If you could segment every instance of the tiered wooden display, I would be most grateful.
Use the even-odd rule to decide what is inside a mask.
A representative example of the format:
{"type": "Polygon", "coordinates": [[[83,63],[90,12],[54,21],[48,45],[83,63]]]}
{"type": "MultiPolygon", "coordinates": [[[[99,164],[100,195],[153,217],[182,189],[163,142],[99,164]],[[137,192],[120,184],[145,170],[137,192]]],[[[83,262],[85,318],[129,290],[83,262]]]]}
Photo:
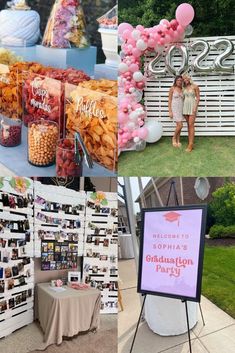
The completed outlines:
{"type": "Polygon", "coordinates": [[[0,250],[1,254],[0,261],[0,270],[3,275],[0,279],[0,333],[0,338],[7,336],[18,329],[33,322],[34,288],[34,275],[33,246],[33,205],[30,201],[27,207],[18,207],[17,201],[17,197],[28,197],[28,195],[33,195],[33,184],[32,180],[28,179],[30,186],[25,192],[16,191],[10,184],[11,178],[1,178],[0,187],[0,220],[10,221],[14,222],[14,230],[4,226],[0,234],[0,250]],[[16,208],[11,208],[8,206],[3,206],[2,198],[3,194],[9,197],[13,197],[16,202],[16,208]],[[29,223],[29,229],[22,231],[17,228],[17,221],[25,221],[26,219],[29,223]],[[8,263],[4,258],[9,252],[8,263]],[[18,252],[18,256],[13,254],[18,252]],[[14,272],[11,271],[14,267],[14,272]]]}
{"type": "Polygon", "coordinates": [[[101,290],[102,292],[102,296],[101,313],[117,313],[118,301],[118,237],[117,206],[117,195],[114,193],[104,193],[108,204],[104,205],[95,202],[92,197],[92,193],[87,193],[86,215],[85,230],[85,235],[86,239],[85,244],[85,248],[83,274],[84,281],[101,290]]]}

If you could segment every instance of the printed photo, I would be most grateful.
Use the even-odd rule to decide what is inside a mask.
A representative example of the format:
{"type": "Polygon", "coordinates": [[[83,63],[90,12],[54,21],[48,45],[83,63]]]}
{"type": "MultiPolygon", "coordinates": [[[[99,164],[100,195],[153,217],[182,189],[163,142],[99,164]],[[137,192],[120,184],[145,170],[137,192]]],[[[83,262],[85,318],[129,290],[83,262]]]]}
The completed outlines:
{"type": "Polygon", "coordinates": [[[114,208],[112,208],[111,211],[111,216],[116,217],[118,213],[118,210],[114,208]]]}
{"type": "Polygon", "coordinates": [[[7,301],[5,300],[3,301],[1,301],[0,304],[0,313],[2,313],[6,311],[7,309],[7,301]]]}
{"type": "Polygon", "coordinates": [[[101,209],[100,205],[95,205],[95,213],[100,213],[101,209]]]}
{"type": "Polygon", "coordinates": [[[12,276],[14,277],[18,276],[19,272],[18,266],[13,266],[12,269],[12,276]]]}
{"type": "Polygon", "coordinates": [[[100,238],[98,237],[96,237],[94,243],[94,245],[99,246],[100,242],[100,238]]]}
{"type": "Polygon", "coordinates": [[[100,255],[100,260],[103,261],[107,261],[108,259],[108,255],[100,255]]]}
{"type": "Polygon", "coordinates": [[[14,298],[10,298],[8,302],[9,308],[10,309],[14,308],[15,306],[15,299],[14,298]]]}
{"type": "Polygon", "coordinates": [[[87,249],[86,256],[88,257],[92,257],[92,249],[87,249]]]}
{"type": "Polygon", "coordinates": [[[12,255],[11,259],[13,260],[17,260],[18,258],[18,249],[13,249],[12,251],[12,255]]]}
{"type": "Polygon", "coordinates": [[[101,212],[101,213],[105,214],[109,214],[110,212],[110,208],[106,207],[102,207],[101,212]]]}
{"type": "Polygon", "coordinates": [[[8,279],[7,285],[7,289],[10,290],[14,288],[14,279],[10,279],[9,281],[8,279]]]}
{"type": "Polygon", "coordinates": [[[7,267],[6,269],[5,267],[5,278],[9,278],[12,277],[12,271],[11,267],[7,267]]]}
{"type": "Polygon", "coordinates": [[[5,289],[5,281],[4,280],[0,280],[0,293],[4,293],[5,289]]]}
{"type": "Polygon", "coordinates": [[[104,247],[108,247],[109,245],[109,239],[104,239],[103,244],[104,247]]]}
{"type": "Polygon", "coordinates": [[[15,305],[17,305],[21,304],[22,300],[22,295],[17,295],[15,298],[15,305]]]}

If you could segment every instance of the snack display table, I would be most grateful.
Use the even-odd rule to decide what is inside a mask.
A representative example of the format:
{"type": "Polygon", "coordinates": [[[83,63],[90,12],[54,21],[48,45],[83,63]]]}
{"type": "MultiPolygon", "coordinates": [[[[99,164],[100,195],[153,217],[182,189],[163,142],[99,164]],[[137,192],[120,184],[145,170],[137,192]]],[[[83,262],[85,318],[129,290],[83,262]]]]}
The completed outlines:
{"type": "Polygon", "coordinates": [[[44,341],[47,345],[54,344],[62,344],[63,336],[72,337],[80,332],[95,330],[99,327],[101,297],[101,293],[98,289],[76,290],[65,286],[62,291],[54,287],[51,287],[49,283],[41,283],[37,285],[38,309],[38,318],[44,334],[44,341]]]}
{"type": "MultiPolygon", "coordinates": [[[[40,177],[44,176],[49,177],[54,177],[56,173],[55,169],[55,165],[48,167],[43,168],[33,166],[28,163],[27,154],[27,128],[23,127],[22,143],[20,146],[14,147],[9,148],[0,146],[0,163],[6,167],[13,173],[18,176],[27,176],[31,177],[35,176],[40,177]]],[[[114,177],[116,174],[110,171],[98,164],[94,162],[94,167],[91,169],[88,168],[84,161],[83,170],[83,175],[88,177],[93,176],[101,176],[114,177]]],[[[1,165],[0,170],[1,172],[1,165]]]]}

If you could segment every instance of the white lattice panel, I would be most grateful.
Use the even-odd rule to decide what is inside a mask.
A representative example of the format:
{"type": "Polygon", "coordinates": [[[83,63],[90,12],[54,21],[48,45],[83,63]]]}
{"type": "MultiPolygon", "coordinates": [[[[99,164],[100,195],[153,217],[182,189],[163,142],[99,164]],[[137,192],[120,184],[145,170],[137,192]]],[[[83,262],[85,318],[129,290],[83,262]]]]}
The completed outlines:
{"type": "Polygon", "coordinates": [[[0,250],[1,254],[0,261],[0,338],[8,335],[18,329],[33,322],[34,277],[33,244],[33,203],[29,200],[27,207],[23,207],[19,206],[21,201],[25,198],[32,200],[33,192],[33,181],[29,179],[24,178],[29,184],[27,190],[21,192],[17,190],[10,185],[12,178],[5,178],[0,180],[3,185],[0,189],[0,217],[1,223],[4,227],[0,233],[0,250]],[[6,197],[14,200],[15,206],[5,205],[6,197]],[[19,229],[18,221],[22,223],[28,221],[27,229],[19,229]],[[5,202],[3,202],[3,195],[5,198],[5,202]]]}
{"type": "MultiPolygon", "coordinates": [[[[196,135],[235,135],[235,73],[231,74],[222,74],[214,72],[207,74],[201,74],[190,72],[194,81],[200,88],[201,96],[196,123],[196,135]]],[[[175,125],[169,117],[168,108],[168,96],[169,90],[175,78],[168,73],[167,75],[160,75],[156,78],[148,78],[144,94],[145,105],[148,119],[158,119],[162,122],[165,136],[172,135],[175,125]]],[[[212,64],[216,57],[221,52],[213,46],[213,42],[219,37],[209,37],[205,38],[200,38],[206,41],[210,44],[210,51],[207,59],[201,65],[212,64]]],[[[200,47],[195,50],[189,49],[189,61],[190,65],[200,52],[200,47]]],[[[182,59],[176,51],[173,62],[175,67],[179,67],[182,59]]],[[[225,61],[226,65],[234,65],[235,61],[235,52],[225,61]]],[[[189,48],[190,44],[199,38],[192,38],[184,41],[184,44],[189,48]]],[[[152,54],[145,58],[145,65],[156,55],[152,54]]],[[[182,131],[182,135],[187,135],[186,122],[182,131]]],[[[231,40],[235,45],[235,36],[225,37],[231,40]]],[[[165,64],[163,59],[159,64],[159,68],[163,68],[165,64]]]]}
{"type": "Polygon", "coordinates": [[[118,244],[117,217],[117,193],[104,193],[107,201],[105,205],[94,200],[92,192],[87,194],[86,212],[85,235],[86,236],[85,243],[84,271],[83,275],[85,282],[89,283],[93,286],[101,290],[102,298],[101,313],[117,313],[118,300],[117,297],[118,265],[117,261],[118,244]]]}

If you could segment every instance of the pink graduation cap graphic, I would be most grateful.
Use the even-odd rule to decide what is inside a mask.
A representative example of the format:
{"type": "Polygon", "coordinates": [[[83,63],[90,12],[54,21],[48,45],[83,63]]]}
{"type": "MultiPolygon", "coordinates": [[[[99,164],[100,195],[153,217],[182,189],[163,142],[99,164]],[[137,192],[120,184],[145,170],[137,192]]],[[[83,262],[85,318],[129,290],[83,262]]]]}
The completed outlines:
{"type": "Polygon", "coordinates": [[[162,216],[164,217],[166,221],[171,222],[178,222],[178,227],[179,225],[179,221],[181,216],[182,215],[174,211],[171,211],[166,213],[162,216]]]}

